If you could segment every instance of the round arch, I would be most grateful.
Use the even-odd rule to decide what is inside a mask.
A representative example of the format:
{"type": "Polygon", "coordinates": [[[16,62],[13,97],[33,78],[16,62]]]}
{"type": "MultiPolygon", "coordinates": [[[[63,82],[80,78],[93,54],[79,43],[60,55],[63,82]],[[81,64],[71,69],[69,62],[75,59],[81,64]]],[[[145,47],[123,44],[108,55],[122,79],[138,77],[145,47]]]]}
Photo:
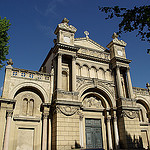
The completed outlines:
{"type": "Polygon", "coordinates": [[[99,85],[98,84],[96,88],[93,84],[86,84],[83,86],[79,89],[78,88],[79,93],[79,97],[82,99],[85,94],[89,92],[98,93],[96,94],[101,94],[107,101],[110,107],[111,108],[116,107],[116,102],[112,94],[111,95],[111,91],[107,88],[103,86],[99,85]]]}
{"type": "Polygon", "coordinates": [[[149,112],[150,110],[149,105],[144,101],[145,100],[139,99],[135,102],[138,103],[142,105],[146,108],[147,112],[149,112]]]}
{"type": "Polygon", "coordinates": [[[100,99],[102,102],[103,106],[105,109],[110,107],[109,106],[109,105],[106,99],[105,98],[105,97],[98,93],[94,92],[89,92],[85,94],[81,97],[81,101],[85,101],[83,100],[88,96],[93,95],[100,99]]]}
{"type": "Polygon", "coordinates": [[[43,87],[35,83],[31,82],[24,82],[20,84],[19,84],[9,93],[11,93],[10,96],[11,100],[12,99],[21,92],[24,91],[31,91],[37,94],[38,95],[39,95],[43,102],[46,102],[48,99],[48,95],[43,87]]]}

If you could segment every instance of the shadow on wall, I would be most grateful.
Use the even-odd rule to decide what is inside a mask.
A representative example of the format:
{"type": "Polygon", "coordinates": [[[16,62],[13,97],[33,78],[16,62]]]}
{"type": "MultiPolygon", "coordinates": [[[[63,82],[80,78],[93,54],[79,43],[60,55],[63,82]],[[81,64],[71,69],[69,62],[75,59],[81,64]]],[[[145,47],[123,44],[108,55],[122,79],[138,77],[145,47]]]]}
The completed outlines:
{"type": "MultiPolygon", "coordinates": [[[[144,148],[143,143],[143,141],[141,135],[138,139],[134,134],[133,138],[130,134],[128,134],[126,130],[126,135],[127,145],[127,149],[134,149],[145,150],[145,149],[150,150],[150,148],[148,145],[147,148],[144,148]]],[[[123,149],[124,147],[124,145],[123,147],[124,143],[120,142],[120,149],[123,149]]]]}

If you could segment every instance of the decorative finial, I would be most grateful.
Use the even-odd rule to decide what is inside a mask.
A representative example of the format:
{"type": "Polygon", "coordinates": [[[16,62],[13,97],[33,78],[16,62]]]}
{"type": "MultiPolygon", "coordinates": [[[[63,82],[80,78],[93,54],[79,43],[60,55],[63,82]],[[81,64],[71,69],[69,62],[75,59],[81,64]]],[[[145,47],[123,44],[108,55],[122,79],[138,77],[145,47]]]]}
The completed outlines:
{"type": "Polygon", "coordinates": [[[12,59],[10,58],[7,62],[7,64],[11,66],[12,65],[13,65],[12,59]]]}
{"type": "Polygon", "coordinates": [[[84,31],[84,33],[86,36],[86,38],[89,38],[89,35],[88,37],[89,33],[88,31],[84,31]]]}
{"type": "Polygon", "coordinates": [[[114,32],[112,36],[113,39],[118,38],[118,35],[114,32]]]}
{"type": "Polygon", "coordinates": [[[64,18],[62,22],[63,23],[67,23],[68,25],[69,21],[67,18],[64,18]]]}

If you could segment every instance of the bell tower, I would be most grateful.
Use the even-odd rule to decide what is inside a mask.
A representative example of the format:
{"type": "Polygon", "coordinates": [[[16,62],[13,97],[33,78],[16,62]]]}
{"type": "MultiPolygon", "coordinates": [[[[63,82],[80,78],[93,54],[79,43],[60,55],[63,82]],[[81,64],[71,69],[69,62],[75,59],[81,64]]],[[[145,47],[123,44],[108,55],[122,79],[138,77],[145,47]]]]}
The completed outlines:
{"type": "Polygon", "coordinates": [[[124,40],[120,40],[119,41],[118,36],[115,32],[112,36],[113,40],[106,46],[110,49],[110,54],[112,69],[114,70],[115,74],[115,79],[117,87],[117,92],[118,98],[133,98],[133,93],[131,80],[130,75],[129,68],[130,70],[129,63],[132,61],[126,58],[125,50],[125,46],[128,44],[123,41],[124,40]]]}
{"type": "Polygon", "coordinates": [[[138,113],[139,109],[137,105],[136,104],[136,100],[134,99],[133,92],[132,84],[129,70],[130,70],[129,63],[132,61],[128,59],[127,60],[125,53],[125,47],[127,44],[123,41],[118,39],[118,36],[115,32],[112,37],[113,39],[107,46],[110,50],[110,59],[111,57],[110,63],[112,67],[114,74],[115,81],[116,87],[116,96],[117,94],[116,100],[117,112],[118,122],[118,126],[120,137],[119,136],[120,142],[121,143],[122,143],[121,147],[123,147],[127,149],[130,149],[130,144],[129,146],[130,141],[127,137],[127,135],[135,136],[134,135],[132,132],[135,128],[138,130],[137,137],[140,137],[140,125],[137,123],[136,127],[135,125],[134,125],[136,121],[138,121],[138,113]]]}
{"type": "Polygon", "coordinates": [[[68,24],[69,22],[70,21],[66,18],[64,18],[62,22],[59,24],[58,25],[54,33],[57,35],[57,40],[55,40],[55,55],[58,57],[55,57],[56,66],[57,78],[56,80],[57,88],[59,91],[74,92],[76,91],[76,53],[78,49],[79,48],[74,47],[74,35],[77,30],[74,26],[68,24]]]}

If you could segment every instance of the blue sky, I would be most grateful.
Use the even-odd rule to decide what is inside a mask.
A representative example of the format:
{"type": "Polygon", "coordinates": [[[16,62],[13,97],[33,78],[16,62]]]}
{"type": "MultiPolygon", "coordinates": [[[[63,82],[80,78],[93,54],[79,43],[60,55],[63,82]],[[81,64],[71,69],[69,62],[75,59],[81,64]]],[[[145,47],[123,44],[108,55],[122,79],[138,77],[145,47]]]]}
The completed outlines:
{"type": "MultiPolygon", "coordinates": [[[[101,45],[106,48],[106,46],[112,39],[111,37],[113,33],[118,31],[118,27],[119,19],[105,20],[106,15],[102,13],[98,10],[98,6],[116,6],[131,8],[135,6],[150,5],[150,0],[89,0],[0,0],[0,15],[3,19],[5,17],[10,20],[11,26],[9,33],[11,37],[9,44],[10,46],[9,54],[6,58],[12,58],[14,63],[13,67],[38,71],[41,65],[53,44],[53,39],[57,37],[54,35],[54,31],[58,23],[62,21],[64,17],[68,18],[70,21],[69,23],[77,28],[77,31],[75,37],[83,37],[85,36],[83,32],[86,30],[90,33],[89,37],[101,45]]],[[[127,42],[126,51],[127,58],[132,60],[130,65],[131,69],[130,69],[133,86],[145,88],[146,83],[150,81],[150,55],[147,55],[146,50],[150,47],[149,43],[140,41],[139,37],[136,37],[136,32],[131,33],[122,34],[121,39],[127,42]]],[[[2,89],[4,79],[5,67],[0,72],[0,88],[2,89]]],[[[0,94],[1,96],[1,89],[0,94]]]]}

